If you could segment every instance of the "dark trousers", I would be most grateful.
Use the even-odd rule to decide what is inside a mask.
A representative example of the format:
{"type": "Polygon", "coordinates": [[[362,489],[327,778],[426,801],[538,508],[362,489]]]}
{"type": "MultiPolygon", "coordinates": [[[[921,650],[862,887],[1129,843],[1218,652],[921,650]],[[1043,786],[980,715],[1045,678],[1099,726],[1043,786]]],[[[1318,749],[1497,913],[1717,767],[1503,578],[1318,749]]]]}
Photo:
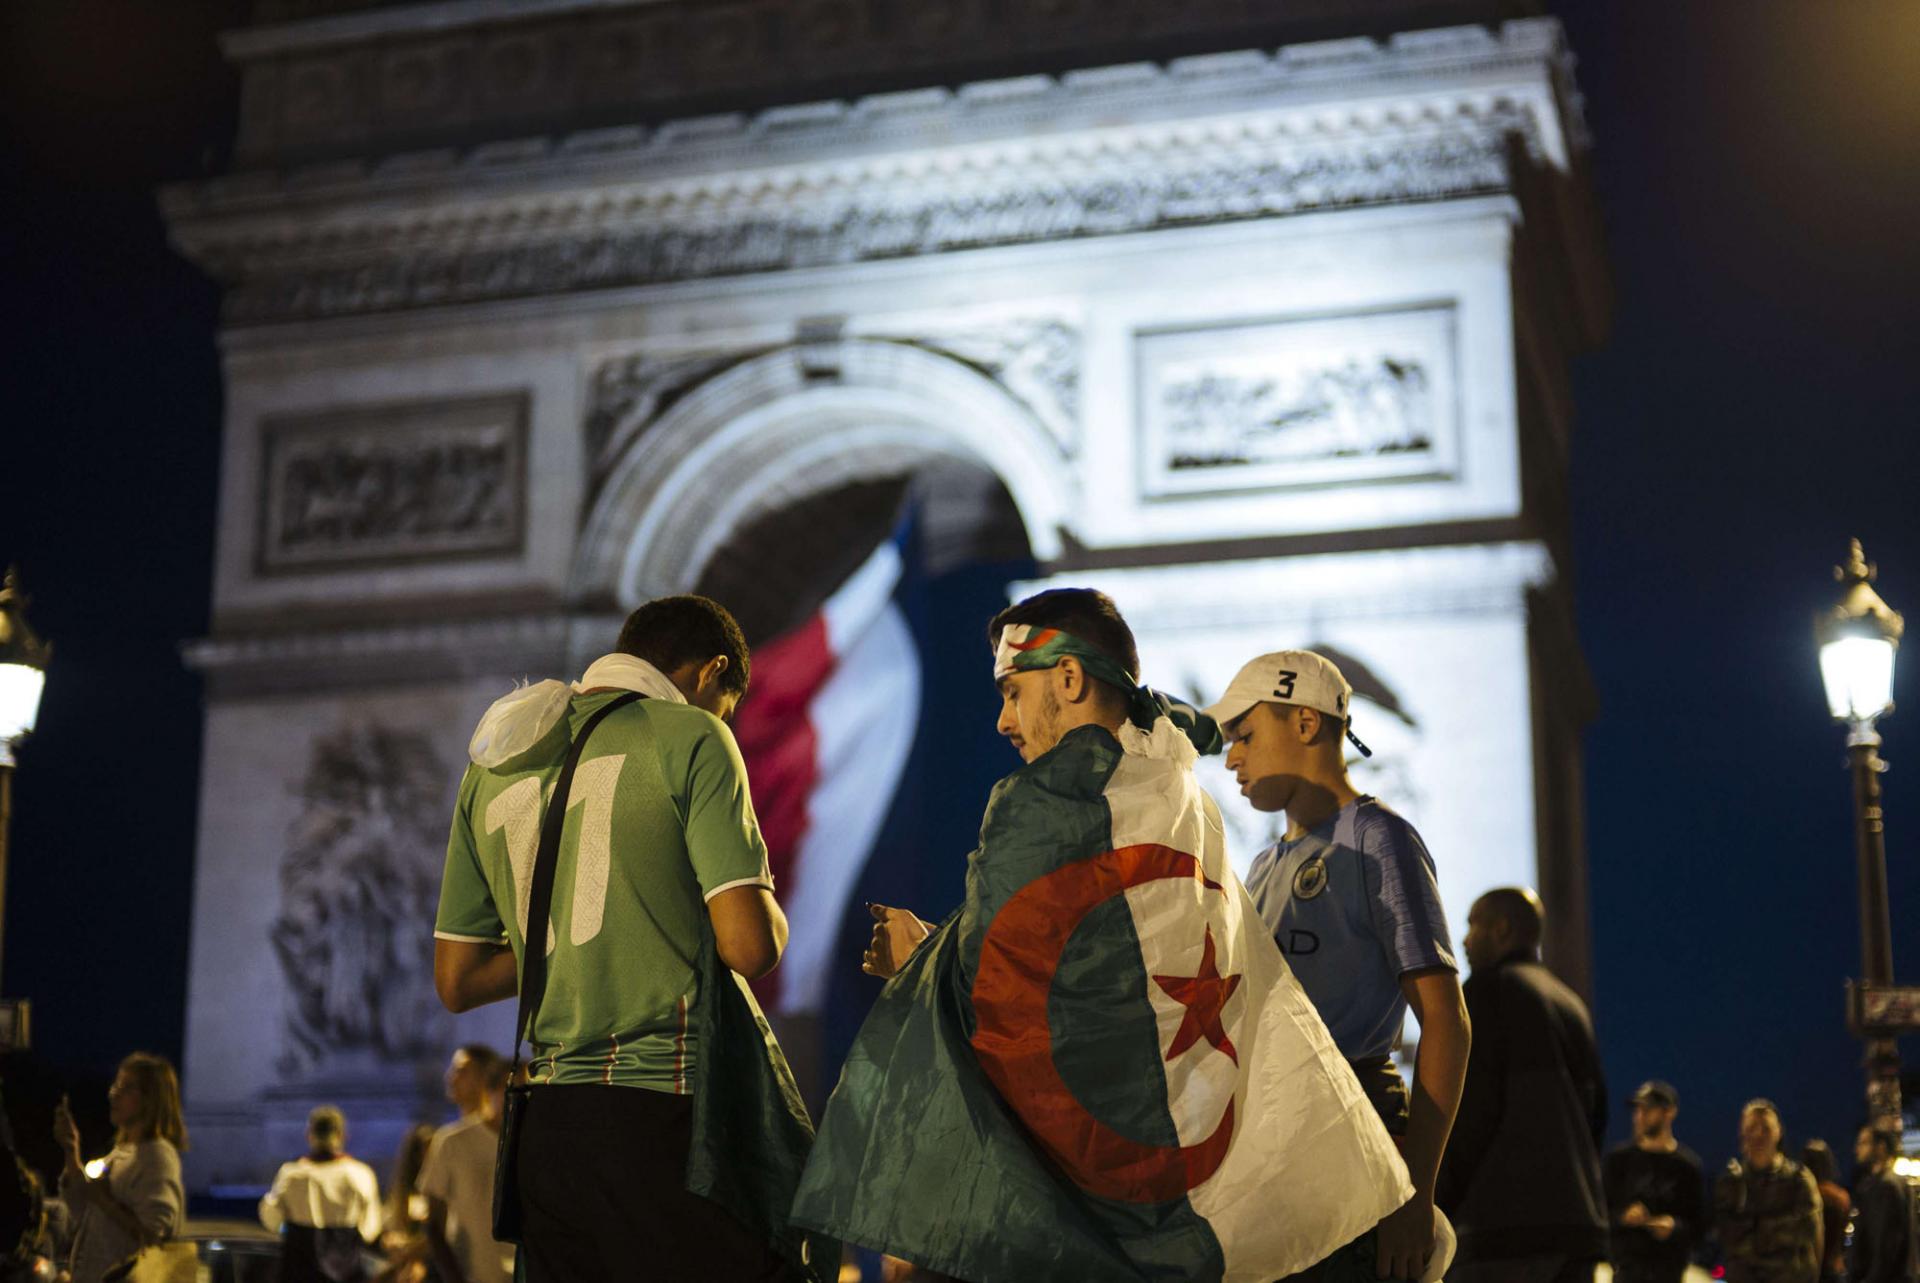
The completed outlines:
{"type": "Polygon", "coordinates": [[[718,1205],[686,1192],[684,1182],[691,1130],[691,1098],[621,1086],[560,1085],[536,1087],[529,1095],[521,1134],[518,1179],[524,1219],[521,1251],[528,1283],[787,1283],[790,1276],[765,1242],[718,1205]]]}

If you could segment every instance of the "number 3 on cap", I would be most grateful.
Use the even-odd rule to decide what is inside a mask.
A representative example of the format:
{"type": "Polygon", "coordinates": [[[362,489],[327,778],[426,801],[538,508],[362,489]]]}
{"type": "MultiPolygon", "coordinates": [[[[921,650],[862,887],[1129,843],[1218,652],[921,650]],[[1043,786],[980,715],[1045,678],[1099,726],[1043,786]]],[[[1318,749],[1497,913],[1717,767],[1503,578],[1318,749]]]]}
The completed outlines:
{"type": "Polygon", "coordinates": [[[1293,695],[1297,672],[1290,670],[1280,670],[1277,676],[1277,683],[1274,693],[1277,698],[1290,699],[1293,695]]]}

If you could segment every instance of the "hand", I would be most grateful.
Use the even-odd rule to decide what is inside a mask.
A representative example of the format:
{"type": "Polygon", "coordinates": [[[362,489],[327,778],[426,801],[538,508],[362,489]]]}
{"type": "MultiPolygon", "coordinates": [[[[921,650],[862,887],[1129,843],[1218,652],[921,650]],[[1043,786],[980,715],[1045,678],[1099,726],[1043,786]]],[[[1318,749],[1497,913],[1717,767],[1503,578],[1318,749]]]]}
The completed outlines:
{"type": "Polygon", "coordinates": [[[1636,1201],[1628,1206],[1620,1215],[1620,1224],[1626,1227],[1643,1227],[1647,1225],[1649,1220],[1649,1213],[1644,1203],[1636,1201]]]}
{"type": "Polygon", "coordinates": [[[1676,1227],[1674,1217],[1667,1215],[1650,1217],[1646,1222],[1646,1227],[1655,1239],[1664,1242],[1672,1235],[1676,1227]]]}
{"type": "Polygon", "coordinates": [[[863,972],[883,978],[892,978],[916,946],[931,933],[932,927],[911,912],[871,903],[868,908],[875,921],[869,947],[863,957],[863,972]]]}
{"type": "Polygon", "coordinates": [[[1434,1210],[1432,1200],[1417,1195],[1378,1223],[1376,1234],[1376,1278],[1420,1281],[1424,1274],[1434,1246],[1435,1234],[1434,1210]]]}
{"type": "Polygon", "coordinates": [[[81,1157],[81,1141],[77,1127],[72,1117],[67,1097],[63,1095],[57,1104],[54,1116],[54,1139],[61,1151],[68,1171],[82,1174],[84,1169],[81,1157]]]}

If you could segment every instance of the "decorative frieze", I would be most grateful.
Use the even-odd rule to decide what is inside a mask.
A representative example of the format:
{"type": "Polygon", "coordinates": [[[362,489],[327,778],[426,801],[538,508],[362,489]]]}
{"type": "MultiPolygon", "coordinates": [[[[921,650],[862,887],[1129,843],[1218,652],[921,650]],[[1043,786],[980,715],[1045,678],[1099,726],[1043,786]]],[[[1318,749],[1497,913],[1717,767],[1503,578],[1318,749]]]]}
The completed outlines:
{"type": "Polygon", "coordinates": [[[1315,210],[1503,192],[1510,181],[1503,131],[1477,129],[1399,137],[1363,147],[1294,149],[1256,159],[1211,148],[1196,162],[1178,153],[1144,157],[1139,165],[993,176],[964,185],[931,181],[880,191],[852,184],[824,191],[795,184],[790,192],[747,191],[704,202],[668,193],[631,211],[628,226],[507,243],[420,247],[339,264],[274,270],[242,280],[227,298],[230,323],[253,324],[653,284],[1253,219],[1315,210]]]}
{"type": "Polygon", "coordinates": [[[1451,305],[1401,311],[1148,333],[1138,340],[1144,495],[1151,498],[1239,490],[1343,484],[1447,475],[1458,460],[1456,322],[1451,305]]]}
{"type": "MultiPolygon", "coordinates": [[[[283,22],[227,33],[222,44],[241,66],[243,85],[239,155],[245,160],[333,157],[546,133],[558,122],[656,119],[689,99],[715,106],[805,102],[851,83],[883,89],[1057,71],[1092,60],[1124,63],[1329,29],[1429,28],[1531,8],[1518,0],[1490,8],[1483,0],[1296,0],[1284,6],[1252,6],[1245,0],[1031,0],[1011,5],[974,0],[649,0],[628,1],[483,0],[391,7],[284,0],[259,13],[283,22]]],[[[1377,74],[1392,67],[1368,40],[1356,52],[1310,60],[1320,74],[1377,74]]],[[[1410,54],[1445,57],[1473,37],[1454,37],[1453,48],[1411,45],[1410,54]]]]}
{"type": "Polygon", "coordinates": [[[264,465],[257,565],[265,575],[476,555],[515,555],[524,538],[527,476],[527,396],[515,394],[353,408],[264,420],[261,430],[264,465]]]}

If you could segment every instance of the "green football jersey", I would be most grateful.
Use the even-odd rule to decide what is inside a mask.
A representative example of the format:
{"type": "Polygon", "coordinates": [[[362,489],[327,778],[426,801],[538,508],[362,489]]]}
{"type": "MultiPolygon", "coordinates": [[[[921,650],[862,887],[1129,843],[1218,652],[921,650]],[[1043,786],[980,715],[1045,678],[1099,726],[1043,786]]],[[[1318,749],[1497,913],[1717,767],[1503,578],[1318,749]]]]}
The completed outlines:
{"type": "MultiPolygon", "coordinates": [[[[687,1016],[697,995],[696,966],[707,899],[743,884],[773,888],[767,853],[752,807],[744,763],[727,725],[702,709],[658,699],[642,699],[607,716],[588,740],[572,782],[553,890],[545,989],[533,1031],[530,1070],[534,1082],[620,1084],[685,1095],[698,1053],[687,1016]]],[[[527,752],[491,770],[471,763],[463,779],[453,820],[436,923],[439,939],[510,944],[520,964],[533,863],[544,811],[573,736],[593,712],[620,692],[598,691],[572,696],[567,715],[527,752]]]]}

